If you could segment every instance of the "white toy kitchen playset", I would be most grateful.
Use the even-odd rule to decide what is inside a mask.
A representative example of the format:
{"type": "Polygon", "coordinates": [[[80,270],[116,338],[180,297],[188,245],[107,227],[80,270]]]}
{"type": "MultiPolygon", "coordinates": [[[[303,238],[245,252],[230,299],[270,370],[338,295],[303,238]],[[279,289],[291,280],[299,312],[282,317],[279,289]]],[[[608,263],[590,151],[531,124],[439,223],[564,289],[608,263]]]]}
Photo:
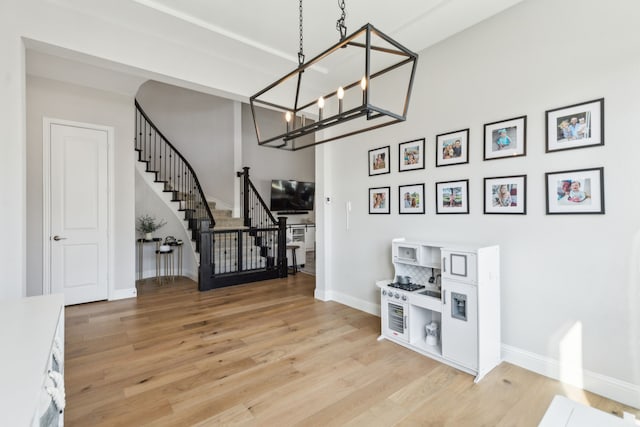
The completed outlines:
{"type": "Polygon", "coordinates": [[[381,293],[381,339],[387,339],[422,354],[474,375],[475,383],[501,362],[500,303],[500,259],[498,246],[463,246],[399,239],[392,239],[392,260],[395,272],[395,279],[376,281],[381,293]]]}

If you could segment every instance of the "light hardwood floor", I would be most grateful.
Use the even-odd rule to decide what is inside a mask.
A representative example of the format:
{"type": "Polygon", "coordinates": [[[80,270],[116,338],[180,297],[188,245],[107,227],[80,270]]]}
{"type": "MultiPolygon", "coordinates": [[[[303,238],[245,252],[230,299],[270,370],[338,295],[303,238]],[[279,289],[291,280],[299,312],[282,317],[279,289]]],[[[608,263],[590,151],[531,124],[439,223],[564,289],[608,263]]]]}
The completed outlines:
{"type": "Polygon", "coordinates": [[[387,341],[377,342],[380,329],[379,318],[333,302],[323,302],[313,299],[314,276],[299,273],[286,279],[261,282],[200,293],[193,282],[185,278],[161,287],[151,281],[138,282],[139,298],[66,307],[66,361],[67,405],[65,420],[68,426],[191,426],[243,425],[252,426],[537,426],[554,394],[561,394],[605,411],[620,414],[623,409],[640,416],[639,412],[598,396],[570,387],[504,362],[477,385],[473,383],[473,377],[387,341]]]}

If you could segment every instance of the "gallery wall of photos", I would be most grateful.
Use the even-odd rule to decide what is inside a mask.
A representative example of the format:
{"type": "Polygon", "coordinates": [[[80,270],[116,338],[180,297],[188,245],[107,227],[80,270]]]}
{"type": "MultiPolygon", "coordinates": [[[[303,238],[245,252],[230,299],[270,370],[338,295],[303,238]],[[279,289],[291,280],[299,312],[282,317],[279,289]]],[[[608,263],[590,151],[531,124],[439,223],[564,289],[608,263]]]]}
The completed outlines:
{"type": "MultiPolygon", "coordinates": [[[[426,137],[371,149],[368,153],[368,166],[369,176],[408,172],[415,176],[416,183],[398,186],[397,196],[393,200],[390,186],[369,187],[369,214],[390,214],[394,204],[399,214],[424,214],[429,211],[438,214],[469,214],[469,181],[467,177],[444,182],[436,182],[434,192],[425,191],[425,182],[420,182],[420,174],[414,171],[426,171],[431,165],[426,165],[426,137]],[[397,166],[391,165],[391,152],[397,150],[397,166]],[[431,192],[434,196],[426,198],[431,192]]],[[[588,148],[604,145],[604,98],[594,100],[545,111],[545,152],[549,155],[557,151],[588,148]]],[[[604,214],[604,167],[559,171],[552,171],[544,173],[546,204],[546,214],[604,214]]],[[[503,160],[527,155],[527,115],[485,123],[483,130],[483,161],[503,160]]],[[[484,214],[506,214],[527,215],[527,174],[483,178],[484,214]]],[[[469,163],[470,128],[435,135],[435,167],[449,167],[469,163]]]]}

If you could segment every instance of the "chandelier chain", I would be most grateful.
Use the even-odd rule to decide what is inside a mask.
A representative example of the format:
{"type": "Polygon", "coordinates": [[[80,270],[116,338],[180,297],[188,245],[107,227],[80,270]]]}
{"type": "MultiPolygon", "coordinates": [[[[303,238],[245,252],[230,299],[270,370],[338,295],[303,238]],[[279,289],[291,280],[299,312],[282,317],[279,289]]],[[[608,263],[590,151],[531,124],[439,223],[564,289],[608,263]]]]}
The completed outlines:
{"type": "Polygon", "coordinates": [[[304,62],[305,56],[303,50],[303,9],[302,0],[299,0],[299,47],[298,58],[299,66],[301,66],[304,62]]]}
{"type": "Polygon", "coordinates": [[[338,0],[338,5],[341,10],[341,15],[339,19],[337,20],[336,25],[336,29],[339,33],[340,35],[340,40],[342,40],[346,38],[347,28],[345,22],[346,15],[345,8],[345,0],[338,0]]]}

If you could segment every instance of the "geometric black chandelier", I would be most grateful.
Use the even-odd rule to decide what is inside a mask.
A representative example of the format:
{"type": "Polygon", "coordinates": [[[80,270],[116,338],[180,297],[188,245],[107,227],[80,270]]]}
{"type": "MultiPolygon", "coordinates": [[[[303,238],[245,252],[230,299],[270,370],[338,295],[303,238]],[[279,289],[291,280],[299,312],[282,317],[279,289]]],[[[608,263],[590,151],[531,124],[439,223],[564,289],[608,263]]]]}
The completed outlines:
{"type": "Polygon", "coordinates": [[[340,34],[340,41],[309,61],[305,63],[302,42],[302,0],[300,0],[300,50],[298,54],[298,68],[251,96],[250,103],[258,143],[265,146],[293,151],[405,121],[415,74],[418,56],[368,23],[352,34],[346,35],[344,0],[338,2],[342,12],[336,26],[340,34]]]}

